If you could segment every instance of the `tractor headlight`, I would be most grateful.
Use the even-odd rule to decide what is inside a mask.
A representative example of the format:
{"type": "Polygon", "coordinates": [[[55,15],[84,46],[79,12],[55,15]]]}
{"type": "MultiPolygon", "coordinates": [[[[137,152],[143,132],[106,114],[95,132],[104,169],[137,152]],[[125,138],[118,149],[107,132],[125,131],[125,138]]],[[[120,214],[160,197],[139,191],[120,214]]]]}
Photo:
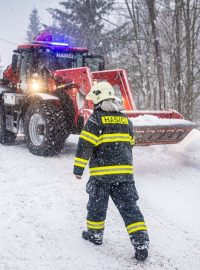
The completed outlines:
{"type": "Polygon", "coordinates": [[[29,86],[30,91],[35,92],[41,91],[42,85],[42,84],[39,80],[33,79],[32,79],[29,86]]]}

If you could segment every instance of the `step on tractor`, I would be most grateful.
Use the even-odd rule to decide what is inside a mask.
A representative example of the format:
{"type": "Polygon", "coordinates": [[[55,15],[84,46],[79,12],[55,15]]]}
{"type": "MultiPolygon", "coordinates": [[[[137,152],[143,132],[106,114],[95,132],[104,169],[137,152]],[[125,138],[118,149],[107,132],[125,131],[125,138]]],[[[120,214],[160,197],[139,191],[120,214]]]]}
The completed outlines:
{"type": "Polygon", "coordinates": [[[13,51],[12,64],[3,72],[3,77],[0,82],[0,144],[6,144],[13,143],[18,134],[24,134],[27,146],[31,153],[40,156],[52,156],[58,154],[63,148],[66,138],[71,134],[79,134],[91,113],[93,109],[93,104],[85,99],[93,84],[100,81],[107,81],[114,87],[117,96],[122,100],[125,114],[132,120],[136,136],[136,145],[168,144],[180,142],[194,127],[194,123],[184,120],[182,115],[173,110],[159,111],[145,111],[137,110],[132,95],[128,81],[126,71],[122,69],[110,70],[105,70],[103,56],[90,54],[86,48],[71,47],[66,43],[62,42],[58,42],[59,37],[48,32],[44,31],[30,44],[19,45],[17,49],[13,51]]]}

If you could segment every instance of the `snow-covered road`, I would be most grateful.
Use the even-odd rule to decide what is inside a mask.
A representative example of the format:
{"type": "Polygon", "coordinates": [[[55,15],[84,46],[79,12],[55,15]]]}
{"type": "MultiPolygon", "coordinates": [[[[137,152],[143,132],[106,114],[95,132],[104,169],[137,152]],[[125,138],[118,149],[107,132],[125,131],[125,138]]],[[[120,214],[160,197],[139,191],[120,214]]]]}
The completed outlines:
{"type": "Polygon", "coordinates": [[[135,147],[133,153],[134,157],[136,185],[140,195],[139,204],[148,224],[151,241],[150,256],[145,263],[138,262],[133,258],[134,252],[129,240],[122,220],[111,201],[108,210],[105,235],[103,245],[97,247],[81,239],[81,232],[85,227],[87,195],[85,191],[85,186],[88,176],[87,170],[82,181],[75,181],[72,173],[73,159],[77,141],[77,136],[71,136],[67,142],[64,150],[59,156],[51,158],[38,157],[29,153],[24,143],[19,140],[14,146],[0,146],[0,270],[100,270],[104,269],[115,270],[135,269],[140,270],[159,270],[163,269],[172,270],[200,270],[200,131],[194,130],[183,142],[177,145],[163,146],[135,147]]]}

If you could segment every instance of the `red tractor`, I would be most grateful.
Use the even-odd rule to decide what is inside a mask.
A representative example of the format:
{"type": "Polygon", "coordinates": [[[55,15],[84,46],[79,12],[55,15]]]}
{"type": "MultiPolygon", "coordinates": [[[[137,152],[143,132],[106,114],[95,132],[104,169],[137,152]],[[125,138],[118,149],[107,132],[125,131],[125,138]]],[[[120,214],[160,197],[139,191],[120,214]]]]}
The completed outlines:
{"type": "Polygon", "coordinates": [[[53,35],[45,32],[37,37],[31,44],[20,45],[13,53],[12,64],[4,71],[3,78],[0,83],[0,143],[5,144],[14,142],[19,132],[25,134],[26,142],[31,153],[41,156],[51,156],[60,152],[69,134],[79,134],[93,109],[92,103],[85,100],[85,97],[94,83],[99,81],[106,80],[114,86],[116,93],[123,101],[124,111],[127,115],[133,119],[141,119],[141,116],[148,115],[154,116],[157,119],[173,120],[167,124],[161,121],[157,124],[142,124],[137,122],[133,125],[136,132],[136,144],[141,145],[175,143],[181,141],[194,127],[193,123],[184,120],[182,116],[177,112],[172,110],[162,111],[137,111],[129,86],[126,72],[122,69],[112,70],[104,70],[104,58],[99,55],[93,55],[89,54],[87,49],[83,48],[73,48],[64,43],[55,42],[53,35]]]}

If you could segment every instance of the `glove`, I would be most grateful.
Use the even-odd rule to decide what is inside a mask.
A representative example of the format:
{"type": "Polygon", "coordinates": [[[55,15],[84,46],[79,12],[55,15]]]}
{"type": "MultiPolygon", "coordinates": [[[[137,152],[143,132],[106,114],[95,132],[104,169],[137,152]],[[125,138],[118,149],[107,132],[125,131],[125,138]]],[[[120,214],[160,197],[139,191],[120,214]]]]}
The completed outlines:
{"type": "Polygon", "coordinates": [[[83,177],[79,175],[75,175],[76,180],[81,180],[82,178],[83,177]]]}

